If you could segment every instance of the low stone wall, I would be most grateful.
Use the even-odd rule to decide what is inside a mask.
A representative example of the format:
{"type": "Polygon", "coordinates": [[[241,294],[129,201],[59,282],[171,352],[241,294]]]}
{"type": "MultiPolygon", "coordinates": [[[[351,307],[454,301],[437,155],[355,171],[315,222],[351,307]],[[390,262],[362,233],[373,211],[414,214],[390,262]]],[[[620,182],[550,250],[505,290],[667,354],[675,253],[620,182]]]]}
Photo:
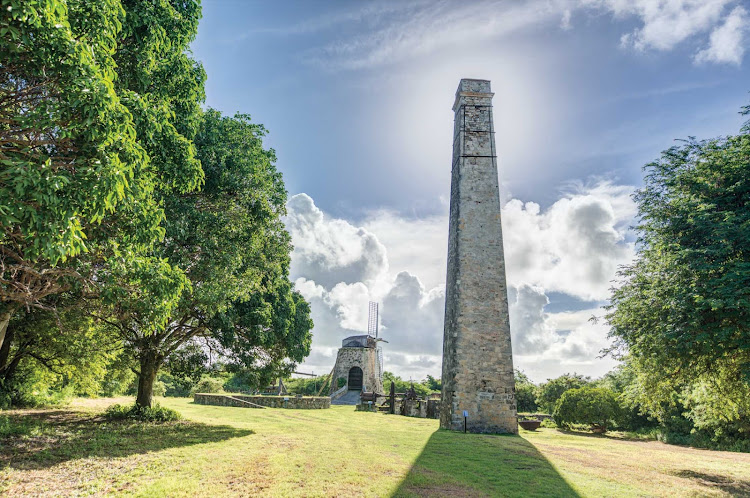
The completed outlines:
{"type": "Polygon", "coordinates": [[[536,413],[531,414],[529,413],[518,413],[518,420],[552,420],[552,416],[550,414],[536,413]]]}
{"type": "Polygon", "coordinates": [[[253,404],[262,407],[300,409],[323,409],[330,408],[330,397],[304,397],[298,398],[294,396],[267,396],[245,395],[219,394],[197,393],[194,396],[194,402],[198,404],[209,405],[254,408],[259,408],[253,404]]]}
{"type": "Polygon", "coordinates": [[[406,416],[422,418],[439,418],[439,406],[440,400],[428,399],[430,400],[404,400],[401,404],[399,413],[406,416]]]}

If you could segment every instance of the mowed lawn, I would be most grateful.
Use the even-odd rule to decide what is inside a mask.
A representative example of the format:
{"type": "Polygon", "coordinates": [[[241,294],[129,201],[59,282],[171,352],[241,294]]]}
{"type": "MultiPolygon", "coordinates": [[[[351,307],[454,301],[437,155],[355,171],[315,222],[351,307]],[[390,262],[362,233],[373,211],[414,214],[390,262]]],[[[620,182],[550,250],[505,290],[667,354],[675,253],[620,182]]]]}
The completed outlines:
{"type": "Polygon", "coordinates": [[[251,409],[194,405],[190,399],[166,398],[159,402],[181,412],[186,420],[167,424],[142,424],[131,422],[106,422],[99,413],[112,402],[133,402],[128,399],[75,400],[67,409],[0,411],[0,486],[0,496],[21,496],[111,494],[145,496],[651,496],[750,496],[750,455],[676,447],[652,441],[630,441],[617,438],[565,433],[549,428],[514,436],[468,435],[439,431],[437,421],[354,411],[352,407],[334,407],[328,410],[251,409]]]}

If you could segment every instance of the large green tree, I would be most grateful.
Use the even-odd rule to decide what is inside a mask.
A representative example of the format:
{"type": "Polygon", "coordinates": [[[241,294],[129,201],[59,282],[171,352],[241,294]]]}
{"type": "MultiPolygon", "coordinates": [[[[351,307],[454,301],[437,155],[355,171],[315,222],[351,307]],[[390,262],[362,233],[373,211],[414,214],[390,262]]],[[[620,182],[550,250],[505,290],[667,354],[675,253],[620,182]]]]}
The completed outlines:
{"type": "Polygon", "coordinates": [[[158,237],[159,212],[150,196],[152,185],[147,175],[142,174],[147,162],[147,156],[137,142],[132,117],[114,90],[115,64],[113,57],[125,13],[117,0],[60,2],[54,1],[3,0],[0,6],[0,168],[0,346],[11,316],[20,307],[41,306],[45,297],[66,290],[79,275],[76,269],[61,263],[88,250],[95,242],[92,229],[120,208],[147,222],[133,235],[140,243],[146,243],[158,237]]]}
{"type": "Polygon", "coordinates": [[[623,269],[621,286],[614,290],[607,317],[615,343],[614,352],[627,353],[630,364],[636,371],[641,403],[658,415],[660,408],[676,403],[693,408],[690,416],[696,421],[709,411],[718,419],[742,425],[749,432],[750,357],[750,135],[746,126],[739,135],[701,141],[692,138],[663,152],[659,160],[647,165],[644,186],[635,195],[640,217],[636,230],[639,236],[637,258],[633,264],[623,269]]]}
{"type": "Polygon", "coordinates": [[[139,382],[137,402],[140,406],[150,406],[155,376],[165,359],[194,338],[203,338],[211,341],[237,363],[256,370],[281,368],[285,360],[300,361],[309,353],[311,323],[308,306],[288,280],[290,238],[280,217],[285,213],[286,193],[281,176],[274,166],[275,152],[263,148],[264,127],[250,122],[249,116],[223,117],[215,110],[208,110],[202,118],[195,141],[205,175],[205,182],[201,191],[164,196],[166,237],[152,255],[175,268],[183,268],[187,278],[185,290],[165,324],[145,320],[150,310],[142,298],[132,299],[125,295],[113,300],[112,314],[108,321],[118,330],[134,352],[139,364],[139,382]]]}
{"type": "Polygon", "coordinates": [[[163,196],[188,192],[200,185],[203,175],[191,140],[197,130],[205,76],[202,67],[190,58],[188,47],[196,32],[201,7],[196,1],[42,0],[2,0],[0,15],[0,229],[0,347],[13,313],[21,307],[50,307],[48,297],[71,289],[109,299],[142,285],[152,284],[157,287],[141,291],[159,304],[148,322],[164,322],[171,311],[165,304],[174,304],[187,283],[180,270],[146,251],[163,236],[163,196]],[[120,287],[121,292],[103,287],[104,283],[120,287]]]}

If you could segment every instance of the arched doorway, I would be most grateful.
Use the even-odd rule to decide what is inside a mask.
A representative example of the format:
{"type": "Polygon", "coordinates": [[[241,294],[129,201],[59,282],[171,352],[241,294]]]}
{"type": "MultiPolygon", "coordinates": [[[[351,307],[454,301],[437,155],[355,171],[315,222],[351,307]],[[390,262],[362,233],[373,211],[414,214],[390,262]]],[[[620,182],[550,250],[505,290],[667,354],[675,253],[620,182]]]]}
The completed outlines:
{"type": "Polygon", "coordinates": [[[349,370],[348,379],[348,390],[361,390],[363,383],[363,372],[360,367],[354,366],[349,370]]]}

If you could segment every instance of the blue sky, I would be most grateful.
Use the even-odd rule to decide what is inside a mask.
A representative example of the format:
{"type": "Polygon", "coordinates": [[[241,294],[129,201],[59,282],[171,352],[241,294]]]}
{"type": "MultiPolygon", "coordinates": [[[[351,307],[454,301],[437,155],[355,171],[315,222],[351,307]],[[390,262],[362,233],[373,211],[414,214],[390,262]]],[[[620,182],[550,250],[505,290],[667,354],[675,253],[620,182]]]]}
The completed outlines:
{"type": "Polygon", "coordinates": [[[737,132],[743,120],[736,112],[748,102],[749,78],[745,51],[750,37],[750,5],[740,0],[577,0],[446,2],[264,2],[204,0],[203,18],[192,50],[208,71],[207,104],[226,113],[245,112],[270,130],[266,143],[275,149],[290,195],[288,225],[295,244],[292,275],[312,304],[315,321],[314,351],[304,367],[323,374],[332,368],[336,346],[343,337],[366,326],[367,300],[381,301],[387,369],[408,377],[439,375],[451,148],[453,94],[462,76],[492,80],[494,111],[504,207],[503,220],[516,364],[537,381],[569,371],[601,376],[615,362],[596,358],[607,343],[605,326],[586,321],[606,299],[617,265],[629,262],[633,254],[631,226],[635,212],[629,194],[641,183],[641,167],[678,139],[691,135],[705,138],[737,132]]]}

